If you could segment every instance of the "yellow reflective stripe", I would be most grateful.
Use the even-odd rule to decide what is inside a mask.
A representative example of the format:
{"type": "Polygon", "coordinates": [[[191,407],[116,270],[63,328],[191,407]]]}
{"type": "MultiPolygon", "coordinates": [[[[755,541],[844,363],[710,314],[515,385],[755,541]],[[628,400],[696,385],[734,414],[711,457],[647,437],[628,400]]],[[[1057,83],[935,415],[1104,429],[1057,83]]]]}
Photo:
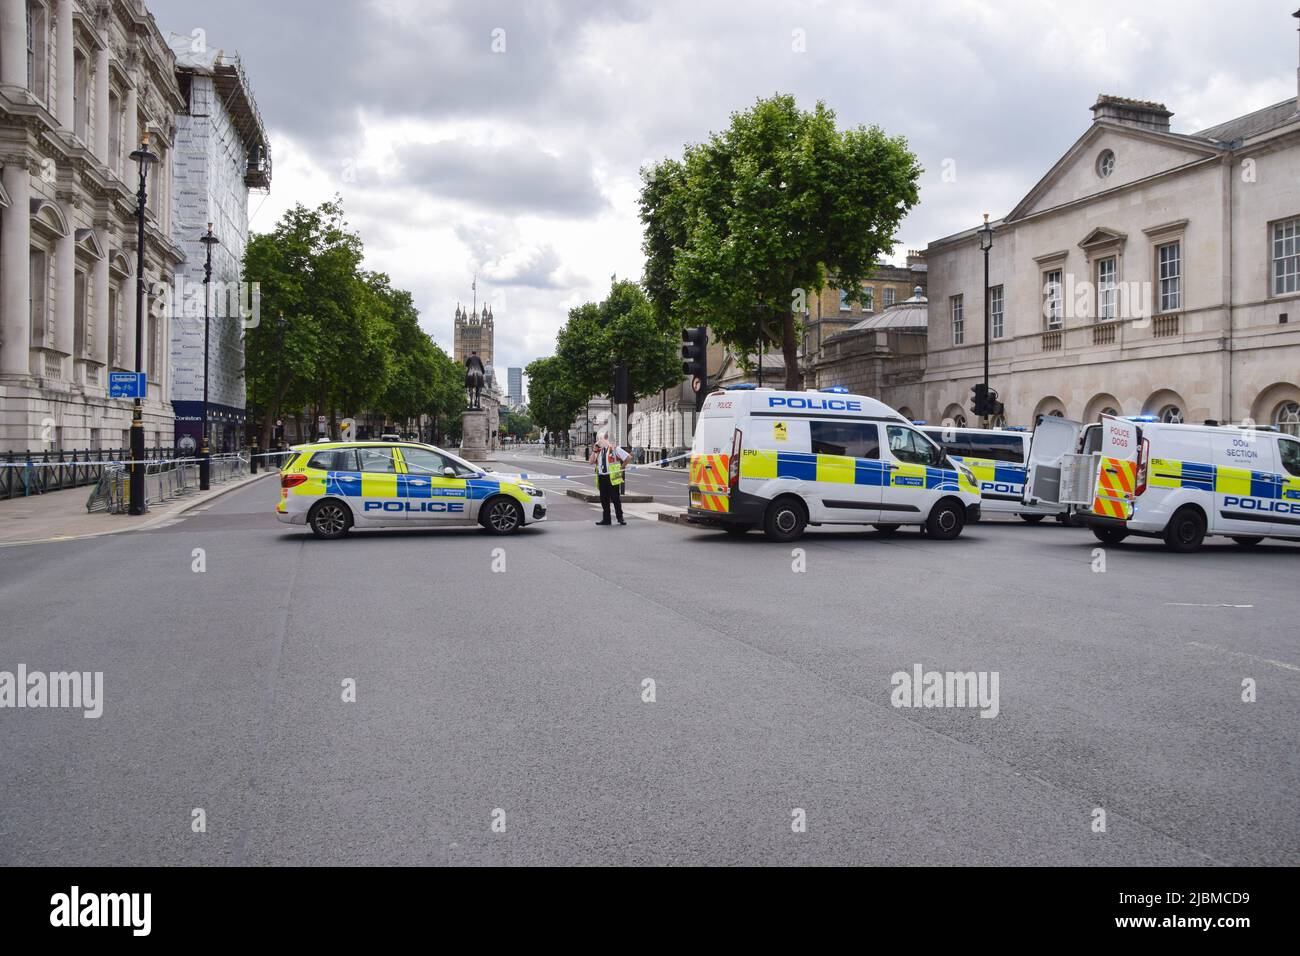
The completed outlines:
{"type": "Polygon", "coordinates": [[[1176,488],[1181,487],[1182,461],[1159,459],[1151,459],[1148,464],[1148,476],[1147,483],[1149,487],[1155,487],[1176,488]]]}
{"type": "Polygon", "coordinates": [[[850,457],[819,454],[816,461],[816,481],[823,482],[854,484],[855,480],[855,459],[850,457]]]}
{"type": "Polygon", "coordinates": [[[977,480],[991,482],[995,481],[996,471],[996,462],[992,460],[973,458],[961,458],[961,463],[967,466],[975,476],[977,480]]]}
{"type": "Polygon", "coordinates": [[[397,475],[386,473],[370,473],[362,472],[362,497],[391,498],[397,498],[397,475]]]}
{"type": "Polygon", "coordinates": [[[744,448],[742,452],[740,471],[740,478],[773,479],[777,477],[777,452],[773,450],[761,450],[744,448]]]}
{"type": "Polygon", "coordinates": [[[1218,467],[1215,472],[1215,492],[1220,493],[1244,496],[1251,496],[1252,472],[1245,469],[1226,467],[1218,467]]]}
{"type": "Polygon", "coordinates": [[[926,466],[912,463],[893,463],[890,473],[890,486],[900,485],[899,478],[906,479],[920,478],[920,485],[909,480],[900,484],[905,487],[925,488],[926,466]]]}

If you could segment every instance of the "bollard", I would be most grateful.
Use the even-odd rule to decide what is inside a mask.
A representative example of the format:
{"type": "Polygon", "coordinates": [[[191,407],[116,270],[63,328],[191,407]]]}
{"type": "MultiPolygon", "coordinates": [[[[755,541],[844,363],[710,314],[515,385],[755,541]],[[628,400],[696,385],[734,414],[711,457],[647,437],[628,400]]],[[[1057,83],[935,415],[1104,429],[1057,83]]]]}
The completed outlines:
{"type": "Polygon", "coordinates": [[[258,448],[255,444],[250,446],[249,463],[249,474],[253,475],[257,474],[257,460],[258,448]]]}

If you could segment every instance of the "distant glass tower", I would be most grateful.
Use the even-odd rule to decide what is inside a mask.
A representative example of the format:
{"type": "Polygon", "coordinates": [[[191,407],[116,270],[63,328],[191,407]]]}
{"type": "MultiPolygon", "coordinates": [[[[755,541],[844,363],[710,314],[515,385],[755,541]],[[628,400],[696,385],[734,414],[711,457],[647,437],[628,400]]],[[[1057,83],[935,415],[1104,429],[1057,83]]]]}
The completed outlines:
{"type": "Polygon", "coordinates": [[[523,404],[522,368],[512,367],[508,369],[508,387],[507,402],[510,407],[515,407],[523,404]]]}

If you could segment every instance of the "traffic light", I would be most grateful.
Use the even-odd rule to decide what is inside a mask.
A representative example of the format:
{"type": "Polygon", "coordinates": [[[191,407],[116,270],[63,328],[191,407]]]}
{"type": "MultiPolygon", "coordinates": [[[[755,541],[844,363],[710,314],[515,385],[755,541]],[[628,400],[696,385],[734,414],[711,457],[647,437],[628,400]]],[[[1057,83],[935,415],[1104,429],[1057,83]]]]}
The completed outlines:
{"type": "Polygon", "coordinates": [[[708,391],[707,380],[707,354],[708,332],[706,327],[684,328],[682,334],[683,345],[681,351],[683,373],[690,379],[692,388],[696,398],[697,411],[701,408],[708,391]]]}
{"type": "Polygon", "coordinates": [[[972,386],[971,390],[974,397],[971,404],[971,410],[974,415],[982,418],[987,417],[991,418],[1003,415],[1005,406],[998,399],[997,391],[989,388],[985,383],[981,382],[972,386]]]}
{"type": "Polygon", "coordinates": [[[614,366],[613,375],[613,402],[617,405],[626,405],[631,403],[631,392],[629,371],[626,363],[619,362],[614,366]]]}
{"type": "Polygon", "coordinates": [[[998,394],[996,390],[990,389],[987,396],[987,415],[991,418],[998,418],[1004,416],[1004,405],[998,400],[998,394]]]}

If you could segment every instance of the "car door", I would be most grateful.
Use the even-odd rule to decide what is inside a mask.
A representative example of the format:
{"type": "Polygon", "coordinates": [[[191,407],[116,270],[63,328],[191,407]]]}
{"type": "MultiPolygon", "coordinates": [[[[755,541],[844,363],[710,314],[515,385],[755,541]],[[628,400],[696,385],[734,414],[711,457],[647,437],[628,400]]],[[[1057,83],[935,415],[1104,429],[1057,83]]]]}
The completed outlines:
{"type": "Polygon", "coordinates": [[[941,491],[958,490],[957,473],[943,469],[945,454],[934,443],[916,430],[906,425],[885,424],[886,442],[882,457],[887,454],[885,483],[882,488],[881,512],[883,521],[902,520],[924,520],[941,491]]]}
{"type": "Polygon", "coordinates": [[[402,524],[405,520],[405,507],[398,494],[397,465],[394,448],[390,446],[358,446],[357,451],[361,483],[361,509],[366,519],[377,524],[402,524]]]}
{"type": "MultiPolygon", "coordinates": [[[[1275,448],[1277,438],[1274,434],[1247,429],[1216,430],[1209,435],[1210,468],[1202,474],[1213,493],[1213,513],[1209,518],[1209,530],[1214,533],[1253,536],[1269,535],[1277,521],[1283,488],[1275,448]]],[[[1182,480],[1184,489],[1189,483],[1187,461],[1182,465],[1182,480]]]]}
{"type": "Polygon", "coordinates": [[[814,419],[808,422],[810,450],[816,458],[817,499],[821,507],[821,518],[828,522],[873,523],[882,521],[881,504],[887,464],[881,460],[878,424],[874,422],[814,419]]]}
{"type": "Polygon", "coordinates": [[[1132,420],[1102,414],[1101,419],[1101,446],[1091,509],[1094,514],[1126,521],[1133,515],[1134,499],[1136,494],[1139,451],[1138,424],[1132,420]]]}
{"type": "Polygon", "coordinates": [[[398,492],[405,502],[405,514],[408,521],[426,524],[468,522],[470,518],[467,485],[467,476],[458,464],[432,449],[407,447],[399,447],[398,492]]]}
{"type": "Polygon", "coordinates": [[[1045,415],[1040,417],[1030,439],[1023,496],[1024,504],[1083,504],[1091,502],[1091,484],[1079,490],[1082,494],[1071,494],[1068,489],[1062,489],[1062,471],[1069,459],[1074,458],[1080,435],[1084,428],[1083,424],[1059,416],[1045,415]]]}
{"type": "Polygon", "coordinates": [[[1276,454],[1278,458],[1277,477],[1280,497],[1274,513],[1274,521],[1270,528],[1273,534],[1295,538],[1300,537],[1300,440],[1280,434],[1277,438],[1276,454]]]}

